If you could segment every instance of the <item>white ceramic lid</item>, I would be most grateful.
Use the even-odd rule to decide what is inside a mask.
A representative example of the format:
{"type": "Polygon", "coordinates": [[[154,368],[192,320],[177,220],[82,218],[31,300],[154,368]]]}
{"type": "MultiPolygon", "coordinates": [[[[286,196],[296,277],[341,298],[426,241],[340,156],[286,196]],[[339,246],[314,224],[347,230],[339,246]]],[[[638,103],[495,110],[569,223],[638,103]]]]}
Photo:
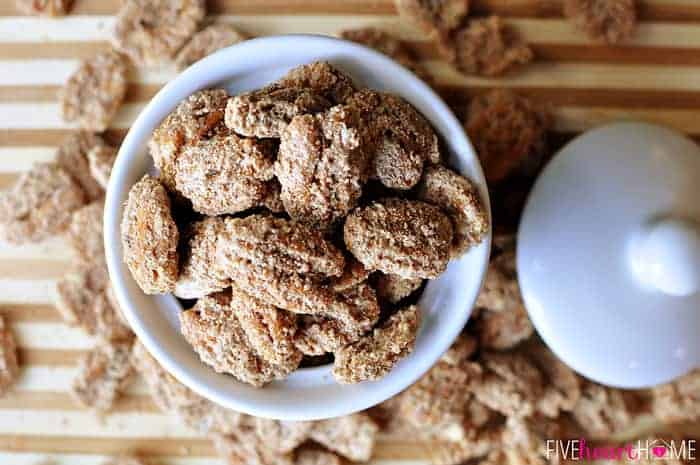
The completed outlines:
{"type": "Polygon", "coordinates": [[[669,381],[700,365],[700,218],[700,148],[690,140],[670,129],[642,123],[615,123],[587,132],[564,147],[546,167],[532,190],[523,215],[518,236],[517,267],[524,300],[537,331],[555,353],[575,370],[596,381],[613,386],[633,388],[646,387],[669,381]]]}

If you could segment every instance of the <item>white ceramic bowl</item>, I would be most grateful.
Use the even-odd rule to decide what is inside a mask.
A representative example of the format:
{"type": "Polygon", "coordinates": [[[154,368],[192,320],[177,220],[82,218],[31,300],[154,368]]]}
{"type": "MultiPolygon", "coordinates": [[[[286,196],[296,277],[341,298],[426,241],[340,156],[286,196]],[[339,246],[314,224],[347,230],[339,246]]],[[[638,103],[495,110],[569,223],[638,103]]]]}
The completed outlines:
{"type": "Polygon", "coordinates": [[[463,257],[450,263],[447,271],[438,279],[429,283],[420,301],[423,319],[413,354],[398,364],[393,371],[380,381],[349,385],[336,385],[329,366],[299,369],[284,381],[273,382],[261,390],[237,381],[231,376],[216,373],[202,362],[180,334],[178,315],[183,309],[172,295],[148,296],[139,289],[122,260],[120,225],[124,203],[131,186],[153,167],[145,146],[152,132],[164,117],[189,95],[204,88],[223,86],[233,94],[258,88],[280,77],[293,67],[319,60],[328,61],[349,74],[358,84],[398,94],[414,105],[433,125],[447,145],[449,164],[477,184],[485,207],[490,211],[487,189],[479,163],[460,123],[436,94],[413,74],[383,55],[359,45],[327,37],[303,35],[289,35],[253,39],[222,50],[195,64],[166,85],[152,100],[134,122],[121,147],[108,187],[105,211],[105,242],[108,267],[118,301],[135,333],[153,356],[174,376],[197,393],[225,407],[256,416],[286,420],[308,420],[335,417],[368,408],[387,399],[408,387],[430,368],[448,348],[466,323],[482,283],[488,261],[490,237],[463,257]]]}

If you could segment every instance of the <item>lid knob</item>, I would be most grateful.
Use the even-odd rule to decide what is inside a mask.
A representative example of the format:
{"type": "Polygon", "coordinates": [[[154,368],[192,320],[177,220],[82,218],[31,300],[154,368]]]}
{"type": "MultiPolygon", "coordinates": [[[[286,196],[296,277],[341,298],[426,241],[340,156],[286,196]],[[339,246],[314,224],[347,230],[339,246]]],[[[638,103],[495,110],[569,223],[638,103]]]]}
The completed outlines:
{"type": "Polygon", "coordinates": [[[632,272],[646,288],[656,290],[672,296],[688,296],[697,292],[700,288],[700,228],[697,223],[691,221],[679,219],[663,219],[644,226],[635,236],[631,242],[628,255],[632,272]]]}

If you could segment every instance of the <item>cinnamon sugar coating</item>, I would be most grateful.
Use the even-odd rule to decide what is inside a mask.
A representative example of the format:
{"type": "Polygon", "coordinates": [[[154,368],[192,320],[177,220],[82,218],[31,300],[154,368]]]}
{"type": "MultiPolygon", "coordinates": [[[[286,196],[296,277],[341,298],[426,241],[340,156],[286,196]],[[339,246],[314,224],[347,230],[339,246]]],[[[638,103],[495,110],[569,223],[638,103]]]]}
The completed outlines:
{"type": "Polygon", "coordinates": [[[130,189],[124,211],[121,226],[121,235],[125,261],[134,278],[143,291],[149,294],[157,294],[170,292],[174,289],[178,274],[178,257],[177,250],[179,233],[171,213],[171,204],[166,189],[155,179],[146,175],[130,189]]]}
{"type": "Polygon", "coordinates": [[[130,359],[133,340],[127,340],[112,342],[98,342],[98,345],[81,360],[79,372],[72,385],[72,395],[84,406],[89,407],[101,412],[109,411],[118,397],[128,386],[132,379],[134,371],[130,359]]]}
{"type": "Polygon", "coordinates": [[[618,43],[631,38],[634,34],[637,21],[636,0],[565,0],[563,7],[564,15],[572,20],[578,28],[584,31],[589,37],[612,44],[618,43]]]}
{"type": "Polygon", "coordinates": [[[92,58],[82,61],[78,69],[71,75],[59,94],[62,116],[65,121],[76,122],[85,130],[100,132],[106,130],[121,106],[126,94],[127,86],[127,64],[124,58],[116,52],[111,50],[97,54],[92,58]]]}
{"type": "Polygon", "coordinates": [[[455,31],[447,37],[442,38],[438,43],[441,53],[449,61],[460,71],[466,74],[473,74],[493,77],[502,75],[533,60],[534,54],[528,45],[520,38],[516,32],[502,22],[501,18],[497,16],[470,20],[467,25],[455,31]]]}
{"type": "Polygon", "coordinates": [[[209,217],[191,224],[183,231],[184,254],[181,258],[181,265],[173,293],[178,297],[185,299],[197,299],[223,290],[231,285],[230,279],[219,270],[217,260],[218,248],[218,240],[225,232],[224,220],[220,217],[209,217]]]}
{"type": "Polygon", "coordinates": [[[283,340],[264,341],[265,332],[263,328],[259,328],[253,320],[263,313],[277,311],[254,297],[234,288],[233,293],[218,293],[199,299],[193,309],[180,313],[181,330],[186,340],[191,344],[202,360],[219,373],[227,373],[246,383],[260,387],[275,379],[283,378],[297,368],[301,360],[302,354],[296,350],[291,340],[294,330],[281,335],[283,340]],[[238,315],[243,312],[253,312],[247,324],[248,330],[255,329],[249,336],[238,315]],[[263,357],[263,352],[274,355],[281,363],[276,363],[263,357]],[[256,349],[256,345],[264,349],[261,353],[256,349]]]}
{"type": "Polygon", "coordinates": [[[159,177],[161,181],[169,191],[175,192],[176,188],[175,179],[175,167],[177,159],[185,146],[207,139],[225,130],[224,117],[228,93],[223,89],[207,89],[193,93],[183,101],[165,118],[154,132],[148,144],[149,151],[160,173],[159,177]]]}
{"type": "Polygon", "coordinates": [[[296,116],[322,112],[336,104],[343,103],[355,90],[354,85],[349,77],[326,62],[316,62],[294,68],[279,80],[259,90],[238,95],[229,100],[226,110],[226,123],[228,127],[245,136],[268,137],[280,137],[286,127],[296,116]]]}
{"type": "Polygon", "coordinates": [[[299,223],[265,214],[256,214],[243,218],[226,218],[225,223],[227,244],[230,250],[224,253],[232,254],[253,264],[290,273],[305,274],[313,273],[329,276],[340,276],[343,271],[345,260],[341,252],[318,232],[299,223]]]}
{"type": "Polygon", "coordinates": [[[475,326],[479,339],[480,345],[490,349],[503,350],[511,348],[530,337],[534,331],[523,302],[516,274],[515,251],[513,246],[491,260],[485,277],[484,284],[476,302],[476,308],[480,310],[475,326]]]}
{"type": "Polygon", "coordinates": [[[552,123],[551,115],[546,109],[525,98],[505,90],[494,90],[484,95],[475,97],[470,104],[465,122],[465,129],[473,142],[489,182],[497,183],[522,170],[527,171],[533,165],[538,164],[546,148],[546,134],[552,123]]]}
{"type": "Polygon", "coordinates": [[[431,35],[435,35],[453,30],[461,24],[469,12],[469,0],[394,0],[400,14],[410,20],[425,32],[431,35]]]}
{"type": "Polygon", "coordinates": [[[401,40],[380,29],[373,27],[364,27],[355,29],[341,31],[339,35],[343,39],[358,43],[381,52],[411,71],[426,82],[430,82],[431,78],[427,70],[419,63],[418,59],[411,49],[401,40]]]}
{"type": "Polygon", "coordinates": [[[411,306],[400,310],[379,327],[374,329],[370,335],[361,338],[356,342],[346,346],[335,352],[333,375],[338,382],[344,384],[351,384],[380,379],[393,369],[396,364],[412,352],[419,324],[418,310],[416,306],[411,306]]]}
{"type": "Polygon", "coordinates": [[[268,182],[273,176],[274,147],[267,141],[241,138],[234,134],[218,134],[206,140],[201,140],[183,148],[175,163],[174,169],[176,190],[192,202],[193,210],[211,216],[237,213],[261,204],[268,193],[268,182]]]}
{"type": "Polygon", "coordinates": [[[179,70],[183,70],[196,62],[213,53],[221,49],[245,40],[246,38],[243,34],[227,24],[212,24],[194,34],[188,42],[180,50],[175,58],[175,62],[179,70]]]}
{"type": "Polygon", "coordinates": [[[104,263],[105,258],[104,251],[103,223],[104,209],[104,200],[97,200],[79,209],[73,213],[69,226],[66,232],[66,240],[74,255],[78,262],[84,265],[89,265],[93,263],[104,263]]]}
{"type": "Polygon", "coordinates": [[[344,228],[344,239],[349,251],[368,269],[381,271],[388,274],[395,274],[405,278],[435,278],[446,268],[450,256],[449,251],[453,233],[453,228],[449,218],[436,207],[423,202],[394,198],[377,201],[366,207],[356,209],[347,217],[344,228]]]}
{"type": "Polygon", "coordinates": [[[608,437],[625,430],[635,418],[635,413],[628,407],[624,392],[617,389],[596,384],[584,380],[581,390],[581,396],[572,411],[573,417],[589,436],[599,438],[608,437]]]}
{"type": "Polygon", "coordinates": [[[146,67],[155,67],[171,60],[179,49],[195,32],[206,13],[205,0],[126,0],[122,5],[117,15],[112,42],[115,48],[129,57],[137,66],[146,67]]]}
{"type": "Polygon", "coordinates": [[[423,116],[406,101],[395,95],[364,90],[357,93],[348,101],[348,105],[355,107],[360,110],[363,120],[367,121],[367,131],[371,139],[370,157],[371,161],[370,174],[387,187],[400,190],[407,190],[416,185],[420,179],[424,163],[440,163],[440,155],[437,136],[431,126],[423,116]]]}
{"type": "Polygon", "coordinates": [[[700,417],[700,369],[696,369],[672,382],[656,387],[652,390],[652,411],[655,417],[666,423],[676,423],[697,421],[700,417]]]}
{"type": "Polygon", "coordinates": [[[536,404],[544,389],[542,374],[532,362],[524,356],[518,353],[503,353],[494,352],[482,354],[481,359],[485,371],[480,381],[473,386],[473,392],[477,399],[490,408],[508,416],[516,416],[525,417],[533,414],[536,408],[536,404]]]}
{"type": "Polygon", "coordinates": [[[304,115],[294,118],[283,132],[275,172],[282,187],[281,198],[287,211],[291,217],[304,223],[324,229],[331,227],[355,207],[362,193],[362,187],[367,178],[367,142],[364,137],[363,122],[359,113],[349,106],[338,106],[321,115],[304,115]]]}
{"type": "Polygon", "coordinates": [[[92,201],[101,198],[104,194],[104,189],[100,184],[97,179],[93,177],[90,167],[88,156],[91,151],[108,146],[101,137],[93,133],[85,131],[78,131],[68,136],[63,140],[56,153],[56,163],[71,176],[84,192],[88,201],[92,201]]]}
{"type": "Polygon", "coordinates": [[[423,282],[423,278],[402,278],[401,276],[390,274],[381,274],[377,280],[377,294],[379,298],[394,304],[407,297],[420,288],[423,282]]]}
{"type": "Polygon", "coordinates": [[[365,462],[371,459],[375,444],[378,428],[376,424],[364,413],[357,413],[342,417],[314,422],[310,435],[312,440],[354,462],[365,462]]]}
{"type": "Polygon", "coordinates": [[[418,198],[441,207],[450,217],[453,223],[455,233],[453,239],[452,256],[460,256],[473,246],[481,243],[488,233],[490,226],[488,217],[482,205],[479,194],[474,186],[469,180],[442,166],[431,166],[426,168],[418,192],[418,198]]]}
{"type": "Polygon", "coordinates": [[[228,434],[239,429],[245,418],[243,414],[224,408],[201,397],[179,382],[158,363],[148,352],[144,346],[137,340],[132,349],[131,360],[134,367],[144,380],[153,400],[160,410],[166,413],[174,413],[186,424],[201,433],[219,433],[228,434]]]}
{"type": "Polygon", "coordinates": [[[106,190],[111,173],[112,168],[118,153],[118,149],[114,147],[105,144],[94,147],[87,153],[90,175],[95,179],[102,189],[106,190]]]}
{"type": "Polygon", "coordinates": [[[54,163],[37,163],[29,171],[22,173],[14,185],[0,194],[0,237],[9,243],[16,244],[40,241],[65,230],[69,223],[73,212],[85,204],[85,194],[67,172],[54,163]]]}
{"type": "Polygon", "coordinates": [[[66,322],[81,326],[88,334],[96,335],[109,340],[117,340],[131,337],[131,331],[122,321],[107,295],[110,285],[108,273],[104,263],[97,263],[86,266],[82,266],[66,275],[56,283],[55,293],[56,307],[66,322]]]}
{"type": "Polygon", "coordinates": [[[375,292],[370,286],[364,283],[337,291],[341,301],[348,303],[351,313],[350,317],[339,317],[316,315],[301,315],[299,321],[299,327],[295,337],[295,345],[306,355],[316,356],[334,352],[347,345],[356,341],[376,324],[380,316],[380,309],[375,292]]]}

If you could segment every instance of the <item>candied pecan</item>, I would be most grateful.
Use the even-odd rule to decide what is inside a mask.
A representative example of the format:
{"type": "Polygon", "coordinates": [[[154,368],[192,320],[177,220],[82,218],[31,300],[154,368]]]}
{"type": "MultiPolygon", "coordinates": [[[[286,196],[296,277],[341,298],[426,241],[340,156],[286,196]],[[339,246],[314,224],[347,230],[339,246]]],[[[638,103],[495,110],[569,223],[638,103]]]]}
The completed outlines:
{"type": "Polygon", "coordinates": [[[284,205],[281,198],[281,186],[278,180],[276,178],[268,182],[267,187],[267,191],[265,197],[261,200],[262,206],[274,213],[280,213],[285,212],[284,205]]]}
{"type": "Polygon", "coordinates": [[[444,442],[431,449],[430,460],[433,465],[456,465],[468,462],[475,459],[486,456],[496,450],[501,449],[504,428],[501,425],[495,426],[488,425],[482,428],[469,429],[467,437],[457,441],[444,442]]]}
{"type": "Polygon", "coordinates": [[[480,343],[485,348],[500,350],[505,350],[516,346],[521,342],[530,337],[533,333],[533,327],[524,308],[520,306],[518,306],[509,311],[499,312],[494,312],[486,310],[482,310],[479,314],[475,324],[480,343]]]}
{"type": "Polygon", "coordinates": [[[380,299],[394,304],[407,297],[420,288],[423,282],[423,278],[402,278],[401,276],[390,274],[382,274],[378,277],[376,285],[377,294],[380,299]]]}
{"type": "Polygon", "coordinates": [[[213,24],[206,27],[193,35],[189,41],[176,55],[175,62],[179,70],[183,70],[198,61],[220,49],[233,45],[246,39],[244,35],[229,25],[223,24],[213,24]]]}
{"type": "Polygon", "coordinates": [[[546,134],[552,122],[549,112],[539,107],[529,100],[506,90],[494,90],[482,96],[474,98],[469,106],[465,126],[466,130],[474,144],[488,181],[496,184],[515,172],[527,169],[539,163],[546,148],[546,134]]]}
{"type": "Polygon", "coordinates": [[[697,421],[700,417],[700,369],[696,369],[672,382],[655,387],[652,391],[652,410],[655,417],[666,423],[676,423],[697,421]]]}
{"type": "Polygon", "coordinates": [[[37,163],[28,171],[23,173],[12,187],[0,194],[0,236],[9,243],[18,244],[29,242],[37,242],[62,231],[68,226],[73,212],[85,204],[84,193],[67,172],[54,163],[37,163]]]}
{"type": "Polygon", "coordinates": [[[436,207],[423,202],[391,198],[377,201],[366,207],[356,209],[346,219],[344,227],[344,240],[349,251],[369,270],[379,270],[388,274],[395,274],[405,278],[434,278],[444,271],[450,258],[449,249],[452,241],[453,229],[449,218],[436,207]]]}
{"type": "Polygon", "coordinates": [[[116,342],[108,342],[102,341],[81,360],[78,374],[72,384],[72,393],[82,406],[93,408],[101,412],[106,412],[110,410],[118,396],[124,391],[132,379],[133,369],[130,359],[132,344],[133,340],[123,340],[116,342]]]}
{"type": "Polygon", "coordinates": [[[15,0],[16,7],[22,14],[33,15],[50,16],[49,17],[66,15],[70,10],[74,0],[15,0]]]}
{"type": "Polygon", "coordinates": [[[281,454],[291,452],[304,443],[308,439],[313,424],[309,422],[285,421],[273,420],[255,417],[251,417],[252,422],[257,436],[267,447],[281,454]]]}
{"type": "Polygon", "coordinates": [[[451,218],[454,226],[455,234],[453,240],[452,256],[462,255],[471,247],[481,242],[487,234],[490,227],[488,217],[482,205],[477,189],[469,180],[442,166],[431,166],[426,168],[418,192],[418,198],[441,207],[451,218]]]}
{"type": "MultiPolygon", "coordinates": [[[[229,373],[241,381],[260,387],[273,380],[283,378],[297,368],[301,360],[302,354],[296,350],[291,342],[281,346],[288,352],[275,354],[284,358],[284,363],[276,364],[268,361],[254,348],[239,319],[237,313],[246,307],[252,307],[252,312],[266,308],[264,304],[254,297],[237,290],[233,294],[227,293],[213,294],[198,300],[193,309],[180,313],[181,330],[184,337],[193,347],[203,361],[219,373],[229,373]]],[[[281,348],[267,345],[267,351],[272,352],[281,348]]]]}
{"type": "Polygon", "coordinates": [[[121,226],[121,234],[125,261],[135,280],[146,294],[156,294],[170,292],[174,289],[178,273],[178,258],[177,249],[179,233],[171,213],[171,204],[166,189],[155,179],[146,174],[142,179],[131,188],[124,210],[121,226]]]}
{"type": "Polygon", "coordinates": [[[634,413],[628,408],[623,391],[599,385],[588,381],[584,381],[581,390],[581,396],[572,411],[572,415],[578,423],[589,435],[602,438],[614,435],[622,431],[631,424],[634,418],[634,413]]]}
{"type": "Polygon", "coordinates": [[[515,248],[510,248],[491,260],[485,277],[484,284],[476,302],[476,308],[480,310],[475,327],[479,337],[480,345],[486,348],[501,350],[511,348],[530,337],[534,331],[523,302],[517,278],[515,263],[515,248]]]}
{"type": "Polygon", "coordinates": [[[526,64],[533,60],[534,56],[529,46],[520,38],[516,32],[502,22],[501,18],[496,16],[486,18],[470,20],[466,26],[457,30],[448,37],[444,37],[438,42],[439,48],[444,57],[456,66],[459,71],[468,74],[474,74],[493,77],[501,75],[518,66],[526,64]]]}
{"type": "Polygon", "coordinates": [[[411,306],[400,310],[379,327],[374,329],[370,335],[362,337],[357,341],[336,351],[333,372],[335,378],[339,383],[350,384],[379,379],[389,373],[398,362],[412,352],[419,324],[418,310],[416,306],[411,306]]]}
{"type": "Polygon", "coordinates": [[[223,252],[235,255],[256,265],[271,269],[302,274],[315,273],[330,276],[341,276],[345,261],[342,252],[324,238],[321,233],[293,221],[264,214],[257,214],[242,218],[226,218],[225,223],[226,245],[230,250],[223,252]]]}
{"type": "Polygon", "coordinates": [[[227,434],[237,430],[245,418],[242,414],[219,406],[201,397],[182,384],[162,368],[160,364],[150,355],[142,344],[138,340],[134,343],[131,360],[135,368],[144,380],[156,405],[165,413],[175,412],[186,424],[202,433],[222,433],[227,434]]]}
{"type": "Polygon", "coordinates": [[[281,87],[276,83],[264,88],[232,97],[227,103],[225,115],[225,124],[233,131],[244,136],[264,138],[279,138],[287,126],[296,116],[324,111],[331,106],[330,102],[324,98],[305,88],[287,87],[281,87]]]}
{"type": "Polygon", "coordinates": [[[376,321],[374,314],[377,307],[376,298],[373,292],[363,292],[359,298],[355,293],[338,293],[328,286],[322,284],[312,277],[265,267],[233,254],[224,255],[221,269],[240,287],[248,293],[265,302],[280,308],[297,313],[309,314],[337,319],[343,324],[343,328],[353,329],[371,327],[371,322],[376,321]]]}
{"type": "Polygon", "coordinates": [[[107,292],[110,287],[109,277],[104,262],[78,268],[78,269],[67,274],[57,282],[55,291],[56,307],[67,322],[81,326],[88,334],[97,335],[109,340],[125,339],[131,336],[131,332],[118,315],[118,310],[113,307],[107,296],[107,292]]]}
{"type": "Polygon", "coordinates": [[[178,192],[191,201],[194,211],[208,215],[217,215],[237,213],[261,204],[268,191],[268,181],[274,177],[272,168],[274,160],[273,148],[269,141],[241,138],[234,134],[221,134],[184,147],[175,162],[175,185],[178,192]]]}
{"type": "Polygon", "coordinates": [[[71,75],[59,94],[62,116],[65,121],[71,122],[76,121],[84,129],[97,132],[103,132],[107,128],[119,109],[125,97],[127,88],[127,64],[125,59],[117,53],[111,50],[99,54],[89,59],[82,61],[78,69],[71,75]]]}
{"type": "Polygon", "coordinates": [[[365,413],[358,413],[350,415],[314,422],[309,435],[314,441],[352,461],[363,462],[370,460],[374,447],[378,430],[377,426],[365,413]]]}
{"type": "Polygon", "coordinates": [[[369,271],[365,269],[363,265],[353,258],[347,258],[345,261],[345,267],[342,274],[338,277],[331,280],[331,285],[334,290],[340,292],[350,289],[359,285],[366,281],[369,276],[369,271]]]}
{"type": "Polygon", "coordinates": [[[404,42],[377,28],[371,27],[358,28],[360,29],[345,30],[341,31],[340,36],[344,39],[357,43],[376,50],[384,54],[411,71],[425,81],[431,81],[430,75],[426,69],[422,67],[414,53],[410,49],[404,42]]]}
{"type": "Polygon", "coordinates": [[[112,42],[116,49],[128,56],[136,65],[146,67],[154,67],[170,60],[180,48],[195,32],[206,13],[204,0],[126,0],[119,11],[116,20],[112,42]]]}
{"type": "Polygon", "coordinates": [[[239,322],[240,326],[245,334],[249,345],[264,361],[281,367],[292,366],[291,370],[295,369],[301,361],[302,353],[295,347],[294,338],[297,328],[296,318],[293,314],[264,303],[233,286],[232,293],[231,308],[239,322]]]}
{"type": "Polygon", "coordinates": [[[149,150],[155,165],[160,172],[160,179],[169,191],[175,192],[175,165],[183,147],[211,137],[225,130],[224,117],[228,93],[223,89],[208,89],[194,93],[182,102],[165,118],[154,132],[148,144],[149,150]]]}
{"type": "Polygon", "coordinates": [[[483,353],[481,359],[485,371],[481,380],[473,385],[472,389],[477,399],[488,407],[507,416],[528,416],[534,413],[538,399],[542,396],[544,390],[542,374],[532,362],[521,354],[511,352],[509,353],[483,353]]]}
{"type": "Polygon", "coordinates": [[[419,182],[423,169],[424,162],[435,163],[440,162],[440,155],[437,136],[428,121],[407,102],[399,97],[390,94],[380,93],[369,90],[364,90],[357,93],[348,101],[348,105],[358,108],[361,112],[363,119],[367,120],[367,130],[373,140],[373,147],[371,155],[371,176],[377,179],[385,186],[393,189],[408,190],[419,182]]]}
{"type": "Polygon", "coordinates": [[[269,447],[258,438],[253,427],[244,425],[229,433],[228,435],[216,434],[212,436],[213,444],[215,449],[221,458],[229,465],[237,465],[241,464],[252,465],[294,465],[292,454],[288,453],[280,453],[269,447]]]}
{"type": "Polygon", "coordinates": [[[204,297],[215,292],[221,291],[230,286],[230,279],[220,272],[217,265],[217,246],[219,237],[224,233],[225,229],[223,217],[209,217],[191,224],[183,232],[184,254],[182,258],[180,272],[173,292],[176,296],[185,299],[194,299],[204,297]]]}
{"type": "Polygon", "coordinates": [[[448,32],[457,28],[463,21],[466,17],[469,11],[469,0],[396,0],[395,2],[400,15],[407,17],[411,20],[425,32],[432,35],[448,32]]]}
{"type": "Polygon", "coordinates": [[[295,465],[342,465],[343,463],[341,459],[334,453],[322,450],[305,447],[296,452],[295,465]]]}
{"type": "Polygon", "coordinates": [[[351,304],[352,318],[338,318],[319,316],[301,315],[299,326],[295,339],[296,346],[306,355],[316,356],[337,351],[342,347],[356,341],[378,321],[380,314],[380,309],[373,289],[366,284],[362,283],[356,286],[343,289],[338,291],[344,300],[351,304]]]}
{"type": "Polygon", "coordinates": [[[321,115],[304,115],[296,117],[283,131],[275,171],[282,188],[281,197],[287,211],[291,217],[302,222],[322,228],[328,228],[345,216],[358,202],[362,192],[362,187],[367,177],[367,154],[362,121],[358,112],[347,106],[338,106],[321,115]]]}
{"type": "Polygon", "coordinates": [[[561,412],[567,412],[573,409],[581,397],[581,381],[578,375],[554,355],[543,343],[538,341],[523,347],[523,352],[531,359],[541,372],[545,379],[544,392],[537,405],[537,410],[549,418],[557,418],[561,412]]]}
{"type": "Polygon", "coordinates": [[[92,176],[88,156],[89,152],[95,149],[106,145],[103,139],[98,135],[84,131],[80,131],[70,135],[64,139],[56,154],[56,163],[64,170],[75,180],[85,193],[88,201],[96,200],[104,195],[104,190],[97,180],[92,176]]]}
{"type": "Polygon", "coordinates": [[[462,336],[438,362],[421,378],[413,385],[398,396],[398,414],[415,428],[422,430],[437,431],[442,439],[457,440],[464,438],[467,433],[464,429],[467,418],[467,404],[476,402],[466,387],[481,377],[482,371],[479,365],[468,360],[476,348],[476,340],[467,336],[462,336]]]}
{"type": "Polygon", "coordinates": [[[636,0],[564,0],[564,15],[571,19],[579,29],[583,30],[589,37],[613,44],[626,40],[632,37],[636,28],[637,19],[636,6],[636,0]]]}
{"type": "Polygon", "coordinates": [[[350,77],[327,62],[319,61],[304,65],[292,69],[283,77],[277,82],[281,87],[300,88],[309,88],[316,94],[320,95],[334,104],[339,104],[343,103],[354,93],[356,89],[350,77]]]}
{"type": "Polygon", "coordinates": [[[14,337],[4,318],[0,316],[0,396],[4,395],[15,381],[19,375],[19,368],[17,354],[16,342],[14,337]]]}
{"type": "Polygon", "coordinates": [[[80,264],[85,265],[105,263],[104,249],[103,226],[104,204],[104,200],[97,200],[75,211],[72,216],[71,221],[68,227],[66,234],[67,243],[72,250],[73,254],[80,264]]]}
{"type": "Polygon", "coordinates": [[[90,174],[95,179],[102,189],[106,190],[114,163],[118,153],[118,149],[108,145],[99,145],[92,148],[87,154],[90,174]]]}

